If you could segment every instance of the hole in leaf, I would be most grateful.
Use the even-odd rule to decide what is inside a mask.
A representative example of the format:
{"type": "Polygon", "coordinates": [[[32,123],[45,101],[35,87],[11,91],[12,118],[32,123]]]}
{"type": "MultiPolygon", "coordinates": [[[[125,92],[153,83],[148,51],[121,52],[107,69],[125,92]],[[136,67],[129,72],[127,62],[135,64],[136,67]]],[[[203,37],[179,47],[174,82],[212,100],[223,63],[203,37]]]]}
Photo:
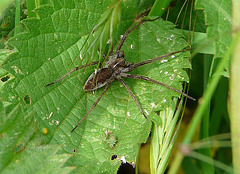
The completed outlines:
{"type": "Polygon", "coordinates": [[[31,103],[31,99],[29,95],[28,94],[24,96],[24,102],[28,105],[32,104],[31,103]]]}
{"type": "Polygon", "coordinates": [[[0,138],[3,138],[4,136],[3,132],[1,135],[0,133],[0,138]]]}
{"type": "Polygon", "coordinates": [[[14,149],[15,153],[18,153],[25,149],[24,143],[21,143],[17,145],[17,147],[16,145],[14,149]]]}
{"type": "Polygon", "coordinates": [[[73,152],[76,153],[76,149],[73,149],[73,152]]]}
{"type": "Polygon", "coordinates": [[[113,160],[117,158],[117,155],[112,155],[111,158],[111,160],[113,160]]]}
{"type": "Polygon", "coordinates": [[[2,83],[3,82],[7,82],[10,78],[11,77],[7,75],[1,78],[2,83]]]}

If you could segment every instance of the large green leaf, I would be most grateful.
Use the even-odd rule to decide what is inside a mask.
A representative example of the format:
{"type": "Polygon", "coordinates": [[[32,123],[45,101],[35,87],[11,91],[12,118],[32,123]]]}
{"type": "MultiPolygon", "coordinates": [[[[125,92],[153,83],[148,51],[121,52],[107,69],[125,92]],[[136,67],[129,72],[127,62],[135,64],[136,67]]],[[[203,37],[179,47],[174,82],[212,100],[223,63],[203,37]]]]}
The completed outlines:
{"type": "MultiPolygon", "coordinates": [[[[114,81],[99,103],[82,124],[71,134],[73,128],[86,113],[104,89],[100,89],[94,93],[87,93],[82,90],[85,81],[96,67],[90,67],[70,75],[59,83],[46,88],[47,84],[57,79],[69,71],[71,67],[86,63],[90,59],[87,49],[91,41],[91,37],[80,54],[84,55],[82,60],[78,59],[71,65],[92,28],[111,1],[94,2],[90,1],[70,1],[54,0],[52,6],[46,5],[36,9],[40,19],[28,19],[22,22],[28,27],[28,32],[16,36],[9,42],[20,51],[13,54],[4,63],[3,67],[14,75],[16,79],[13,84],[13,93],[2,93],[3,100],[7,100],[14,93],[16,100],[11,100],[12,106],[19,102],[25,103],[24,98],[28,94],[31,99],[31,104],[25,105],[23,109],[27,112],[35,111],[39,130],[49,130],[44,137],[45,143],[56,144],[62,144],[62,149],[58,153],[70,153],[74,156],[68,160],[66,165],[78,167],[74,171],[81,173],[98,173],[102,172],[115,173],[120,163],[120,158],[124,156],[128,162],[135,163],[140,143],[145,142],[149,134],[151,126],[150,119],[145,119],[126,90],[118,81],[114,81]],[[118,158],[111,161],[111,156],[116,154],[118,158]]],[[[187,44],[179,30],[175,30],[173,24],[160,19],[153,22],[147,22],[129,35],[123,48],[127,62],[135,63],[157,57],[167,53],[184,49],[187,44]]],[[[131,74],[140,74],[162,82],[180,90],[182,89],[181,81],[188,81],[188,77],[183,68],[191,68],[188,59],[189,53],[185,52],[145,66],[134,70],[131,74]]],[[[136,96],[143,109],[149,113],[149,118],[158,119],[154,112],[168,106],[173,96],[179,96],[179,94],[156,84],[139,80],[125,79],[127,84],[136,96]]],[[[122,1],[122,19],[117,34],[123,34],[131,24],[138,10],[136,4],[131,1],[122,1]]]]}

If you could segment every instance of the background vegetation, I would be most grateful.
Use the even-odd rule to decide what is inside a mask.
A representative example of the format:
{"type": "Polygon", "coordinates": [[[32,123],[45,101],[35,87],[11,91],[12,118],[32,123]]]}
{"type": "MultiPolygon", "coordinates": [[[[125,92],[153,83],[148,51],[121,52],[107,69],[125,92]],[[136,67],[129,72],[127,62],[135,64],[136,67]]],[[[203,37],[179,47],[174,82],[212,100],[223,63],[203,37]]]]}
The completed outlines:
{"type": "Polygon", "coordinates": [[[233,166],[237,174],[239,170],[237,157],[239,152],[238,136],[238,78],[239,64],[235,58],[238,54],[238,21],[239,16],[236,2],[215,0],[179,1],[158,0],[154,1],[114,1],[106,0],[97,2],[77,0],[27,1],[16,0],[16,2],[2,1],[0,5],[1,26],[0,75],[0,145],[1,149],[0,158],[0,169],[1,173],[106,173],[116,173],[120,165],[125,160],[136,168],[136,172],[143,173],[162,173],[166,170],[170,173],[177,173],[181,171],[189,173],[233,173],[233,166]],[[189,82],[189,86],[184,83],[190,96],[196,98],[198,102],[183,100],[179,94],[157,85],[132,79],[125,81],[136,95],[141,105],[148,114],[148,121],[142,116],[136,105],[127,92],[117,81],[113,83],[101,101],[84,122],[71,134],[71,130],[85,114],[103,90],[99,90],[94,93],[86,93],[81,89],[86,79],[94,71],[94,67],[87,68],[74,73],[60,82],[47,88],[46,84],[50,83],[70,71],[73,67],[93,61],[102,59],[103,53],[107,54],[109,50],[108,40],[117,46],[120,36],[136,21],[138,14],[148,11],[148,18],[163,18],[152,22],[146,22],[128,36],[123,48],[127,62],[135,63],[189,47],[193,48],[191,55],[187,52],[165,59],[162,63],[157,62],[132,72],[143,75],[165,83],[180,90],[183,82],[189,82]],[[230,139],[230,122],[232,126],[232,146],[230,139]],[[141,143],[147,142],[140,151],[141,143]],[[177,149],[171,154],[174,144],[177,149]],[[227,113],[231,113],[231,122],[227,113]],[[149,153],[149,157],[141,157],[149,153]],[[229,83],[231,88],[229,98],[229,83]]]}

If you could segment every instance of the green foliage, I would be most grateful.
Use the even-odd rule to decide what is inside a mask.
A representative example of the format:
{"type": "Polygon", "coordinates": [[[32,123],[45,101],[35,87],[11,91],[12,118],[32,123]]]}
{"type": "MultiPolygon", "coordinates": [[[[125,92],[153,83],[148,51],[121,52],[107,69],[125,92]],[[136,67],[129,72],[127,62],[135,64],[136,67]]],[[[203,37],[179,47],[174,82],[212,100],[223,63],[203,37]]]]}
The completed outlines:
{"type": "Polygon", "coordinates": [[[205,14],[205,17],[206,25],[208,25],[207,32],[208,37],[215,40],[214,44],[215,50],[215,54],[214,52],[215,57],[222,57],[229,48],[229,47],[231,43],[231,36],[232,28],[231,30],[232,10],[232,1],[227,1],[215,0],[211,1],[205,0],[197,0],[196,3],[196,8],[199,9],[203,9],[205,14]]]}
{"type": "MultiPolygon", "coordinates": [[[[15,11],[16,6],[15,2],[12,2],[9,6],[9,7],[5,9],[1,9],[0,11],[2,10],[6,10],[1,14],[0,12],[0,35],[1,37],[8,36],[8,35],[14,28],[15,14],[16,16],[15,11]]],[[[26,1],[24,0],[22,0],[20,5],[21,9],[20,14],[19,13],[21,21],[22,20],[26,18],[27,16],[25,12],[26,8],[26,1]]],[[[1,7],[5,7],[4,6],[4,2],[1,1],[0,3],[3,3],[3,4],[0,4],[1,7]]],[[[0,47],[1,49],[2,47],[2,46],[0,47]]]]}
{"type": "MultiPolygon", "coordinates": [[[[205,21],[207,25],[207,29],[206,31],[207,37],[206,41],[201,44],[207,47],[212,40],[214,44],[212,55],[214,56],[204,55],[194,57],[196,58],[203,58],[202,62],[204,77],[202,88],[205,89],[202,100],[195,113],[192,120],[189,125],[184,138],[183,142],[189,150],[193,150],[190,143],[196,136],[196,131],[201,121],[201,125],[199,139],[205,138],[205,143],[211,143],[211,140],[208,140],[209,135],[215,135],[224,132],[230,132],[229,127],[228,114],[226,111],[228,84],[228,79],[223,79],[222,75],[229,78],[230,55],[236,44],[236,40],[232,41],[231,37],[232,33],[232,26],[231,22],[232,18],[231,10],[232,6],[231,1],[227,1],[213,0],[214,1],[197,0],[195,4],[197,9],[202,9],[204,13],[205,21]],[[219,94],[218,90],[226,92],[219,94]],[[221,95],[221,105],[219,101],[221,95]],[[217,88],[217,93],[214,92],[217,88]],[[220,58],[222,59],[216,59],[216,57],[220,58]]],[[[201,150],[192,152],[192,157],[196,158],[198,159],[197,164],[191,163],[183,163],[183,168],[192,168],[199,167],[203,173],[214,173],[217,171],[217,167],[227,172],[232,172],[232,168],[221,163],[221,158],[216,159],[220,161],[213,161],[210,146],[208,146],[201,150]],[[196,166],[189,166],[194,165],[196,166]]],[[[171,169],[169,173],[174,173],[177,171],[183,157],[183,154],[178,153],[171,169]]],[[[216,151],[224,156],[227,155],[220,149],[216,151]]],[[[195,67],[199,68],[199,64],[194,66],[197,66],[195,67]]],[[[199,141],[199,145],[201,148],[201,144],[199,141]]],[[[201,82],[197,83],[201,85],[201,82]]],[[[187,155],[191,155],[191,153],[187,155]]]]}
{"type": "Polygon", "coordinates": [[[161,110],[159,114],[161,121],[160,125],[154,124],[153,124],[151,141],[150,154],[150,159],[151,173],[164,173],[166,169],[168,164],[168,160],[171,153],[180,127],[181,122],[180,120],[177,127],[176,124],[179,119],[180,111],[180,110],[183,100],[183,98],[179,103],[176,97],[171,103],[170,107],[169,107],[162,111],[161,110]]]}
{"type": "Polygon", "coordinates": [[[68,173],[73,169],[64,167],[62,166],[69,157],[70,156],[66,154],[62,154],[58,155],[56,154],[61,147],[59,146],[39,146],[38,141],[30,141],[34,138],[35,128],[34,115],[32,112],[26,115],[23,111],[20,103],[8,114],[6,114],[6,111],[2,101],[0,101],[0,109],[1,113],[0,122],[0,146],[1,150],[0,157],[0,169],[1,173],[37,173],[56,173],[68,173]]]}
{"type": "MultiPolygon", "coordinates": [[[[236,38],[231,46],[231,1],[211,0],[213,1],[198,0],[195,5],[198,11],[194,10],[192,1],[178,1],[170,4],[170,8],[166,10],[166,5],[171,2],[167,0],[122,1],[114,0],[107,0],[96,2],[88,0],[46,0],[44,1],[28,1],[28,19],[22,20],[24,32],[13,37],[8,33],[13,29],[14,13],[11,8],[7,9],[1,21],[0,34],[10,37],[2,39],[1,48],[5,48],[6,43],[9,48],[13,47],[18,51],[0,50],[0,160],[0,173],[116,173],[122,157],[133,164],[137,163],[140,144],[146,142],[152,126],[151,153],[151,172],[163,173],[166,168],[181,122],[176,126],[181,109],[182,99],[179,105],[176,100],[180,95],[161,86],[140,80],[125,79],[126,83],[133,92],[149,119],[144,118],[133,100],[124,87],[116,79],[110,87],[99,103],[88,116],[72,134],[71,131],[91,107],[104,89],[98,89],[95,93],[83,91],[82,87],[89,76],[99,65],[88,67],[73,73],[54,85],[46,87],[46,85],[58,79],[75,67],[94,61],[100,61],[105,64],[102,56],[104,52],[108,56],[112,43],[115,51],[121,37],[130,27],[136,24],[142,12],[146,12],[152,7],[150,15],[156,15],[167,10],[163,16],[167,21],[160,19],[153,22],[146,22],[127,36],[123,49],[127,63],[136,63],[157,57],[170,52],[182,50],[191,44],[197,54],[193,61],[192,84],[190,90],[193,96],[202,96],[201,91],[206,89],[203,99],[190,123],[183,142],[190,146],[182,146],[184,154],[200,160],[196,162],[189,158],[184,160],[182,164],[186,174],[191,169],[205,173],[211,173],[218,172],[214,165],[227,172],[232,171],[232,168],[211,159],[210,147],[203,150],[195,151],[196,146],[189,144],[196,133],[200,121],[202,120],[199,139],[229,131],[229,120],[227,112],[227,97],[230,61],[229,57],[236,43],[236,38]],[[203,75],[204,85],[200,79],[203,75]],[[175,26],[186,30],[175,29],[175,26]]],[[[189,79],[185,70],[191,68],[189,61],[189,51],[175,55],[138,68],[130,73],[146,76],[181,90],[183,81],[188,83],[189,79]]],[[[183,157],[179,152],[169,172],[177,171],[183,157]]],[[[222,151],[216,149],[215,159],[229,162],[222,151]]],[[[151,16],[152,20],[157,16],[151,16]]]]}
{"type": "MultiPolygon", "coordinates": [[[[71,167],[63,167],[64,164],[69,157],[69,155],[65,154],[57,154],[57,151],[62,147],[58,146],[48,145],[49,146],[31,147],[25,150],[21,153],[16,155],[15,156],[8,164],[1,173],[20,173],[24,174],[29,173],[29,174],[34,173],[60,173],[64,174],[69,173],[75,168],[71,167]]],[[[16,152],[14,153],[18,153],[20,152],[16,152]]]]}
{"type": "MultiPolygon", "coordinates": [[[[7,104],[5,110],[6,114],[11,114],[17,106],[21,108],[15,124],[29,124],[29,129],[25,126],[21,126],[29,136],[24,135],[25,141],[16,141],[12,146],[17,145],[16,151],[21,155],[5,155],[7,159],[14,158],[13,162],[6,165],[5,170],[14,172],[12,168],[20,167],[20,163],[15,163],[19,159],[23,161],[30,161],[22,169],[27,166],[34,166],[36,170],[40,166],[35,166],[35,160],[40,159],[47,160],[42,163],[45,167],[41,170],[45,173],[51,171],[70,171],[69,167],[61,170],[60,166],[65,162],[68,157],[65,153],[74,155],[64,164],[68,166],[76,166],[74,172],[87,173],[98,173],[102,172],[115,173],[120,163],[120,159],[111,160],[111,156],[116,154],[120,157],[125,156],[127,161],[136,162],[140,143],[145,142],[149,134],[151,126],[150,118],[156,121],[157,117],[154,112],[168,107],[173,96],[179,97],[179,94],[158,85],[143,81],[126,79],[126,82],[136,96],[141,105],[149,114],[149,120],[145,119],[126,90],[119,82],[115,81],[95,109],[91,112],[86,120],[71,134],[72,129],[84,115],[101,93],[101,88],[93,94],[84,92],[82,88],[85,81],[92,72],[94,67],[83,69],[71,75],[53,86],[46,87],[47,84],[57,79],[69,71],[71,67],[91,61],[98,60],[98,56],[93,57],[88,49],[99,34],[89,35],[103,13],[109,5],[110,1],[95,2],[89,1],[64,1],[53,0],[53,6],[45,5],[38,7],[35,11],[38,17],[21,21],[26,26],[27,31],[10,39],[9,43],[19,51],[10,55],[1,67],[14,77],[3,84],[1,92],[2,100],[7,104]],[[28,115],[33,114],[36,119],[36,133],[43,143],[53,145],[25,149],[27,143],[34,132],[32,126],[33,118],[28,115]],[[47,161],[58,157],[59,161],[53,164],[47,161]],[[113,133],[108,137],[104,134],[107,130],[113,133]],[[60,149],[53,150],[54,145],[61,145],[60,149]],[[79,58],[79,49],[82,59],[79,58]],[[57,167],[62,158],[62,163],[57,167]],[[86,37],[88,39],[85,45],[86,37]]],[[[170,52],[182,50],[188,46],[180,30],[175,30],[173,24],[160,19],[153,22],[147,22],[129,35],[122,49],[128,62],[135,63],[157,57],[170,52]]],[[[167,84],[180,90],[182,81],[188,81],[188,75],[182,68],[190,68],[190,64],[187,58],[189,53],[185,52],[145,66],[134,70],[133,74],[144,75],[167,84]]],[[[113,33],[115,43],[134,21],[134,17],[147,6],[130,1],[121,1],[121,22],[114,22],[109,25],[117,25],[118,30],[113,33]]],[[[113,20],[120,15],[113,14],[113,20]]],[[[5,153],[10,153],[8,148],[5,153]]]]}

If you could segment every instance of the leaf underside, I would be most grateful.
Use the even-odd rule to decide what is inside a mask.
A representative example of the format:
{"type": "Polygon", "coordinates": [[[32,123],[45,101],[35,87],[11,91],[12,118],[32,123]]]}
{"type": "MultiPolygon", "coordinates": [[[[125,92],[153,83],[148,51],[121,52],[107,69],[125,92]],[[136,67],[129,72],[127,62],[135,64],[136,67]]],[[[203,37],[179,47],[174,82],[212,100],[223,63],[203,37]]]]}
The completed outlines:
{"type": "MultiPolygon", "coordinates": [[[[120,158],[125,155],[127,162],[136,162],[140,143],[145,142],[148,137],[151,126],[150,119],[145,119],[124,87],[116,79],[99,103],[80,126],[71,134],[73,128],[86,113],[104,89],[100,89],[94,93],[90,92],[86,93],[82,89],[86,80],[96,67],[92,66],[74,73],[58,83],[46,88],[45,85],[54,81],[79,64],[84,64],[90,60],[90,56],[86,50],[91,43],[91,37],[80,53],[83,57],[82,61],[79,56],[73,64],[74,59],[89,33],[100,16],[110,3],[110,1],[104,1],[100,4],[90,1],[75,1],[69,2],[54,0],[53,6],[47,5],[35,10],[40,19],[28,19],[23,22],[29,30],[25,33],[18,35],[10,40],[10,44],[16,47],[19,52],[11,54],[2,67],[17,78],[10,82],[12,92],[1,94],[4,100],[12,103],[11,108],[19,102],[23,104],[23,109],[26,113],[35,112],[39,131],[47,127],[48,133],[43,136],[45,143],[59,144],[63,147],[57,153],[68,153],[74,155],[67,161],[66,166],[76,166],[75,172],[85,173],[90,171],[96,173],[104,172],[109,173],[115,173],[120,163],[120,158]],[[113,144],[109,143],[106,134],[110,130],[117,141],[113,144]],[[25,104],[24,96],[30,95],[31,104],[25,104]],[[117,159],[111,161],[111,155],[118,155],[117,159]],[[16,96],[8,100],[12,95],[16,96]]],[[[135,63],[157,57],[167,53],[184,49],[188,45],[179,30],[175,30],[173,24],[160,19],[153,22],[146,22],[128,36],[123,48],[126,60],[135,63]]],[[[189,53],[185,52],[164,59],[139,68],[131,72],[131,74],[139,74],[167,84],[182,91],[182,81],[188,81],[187,73],[182,69],[191,67],[187,58],[189,53]]],[[[126,83],[133,92],[143,109],[149,113],[148,118],[158,117],[154,112],[169,106],[170,101],[173,96],[179,97],[179,94],[163,87],[141,80],[125,79],[126,83]]],[[[134,2],[123,1],[123,14],[117,35],[123,34],[131,24],[138,11],[134,2]]],[[[99,60],[94,58],[90,61],[99,60]]]]}

